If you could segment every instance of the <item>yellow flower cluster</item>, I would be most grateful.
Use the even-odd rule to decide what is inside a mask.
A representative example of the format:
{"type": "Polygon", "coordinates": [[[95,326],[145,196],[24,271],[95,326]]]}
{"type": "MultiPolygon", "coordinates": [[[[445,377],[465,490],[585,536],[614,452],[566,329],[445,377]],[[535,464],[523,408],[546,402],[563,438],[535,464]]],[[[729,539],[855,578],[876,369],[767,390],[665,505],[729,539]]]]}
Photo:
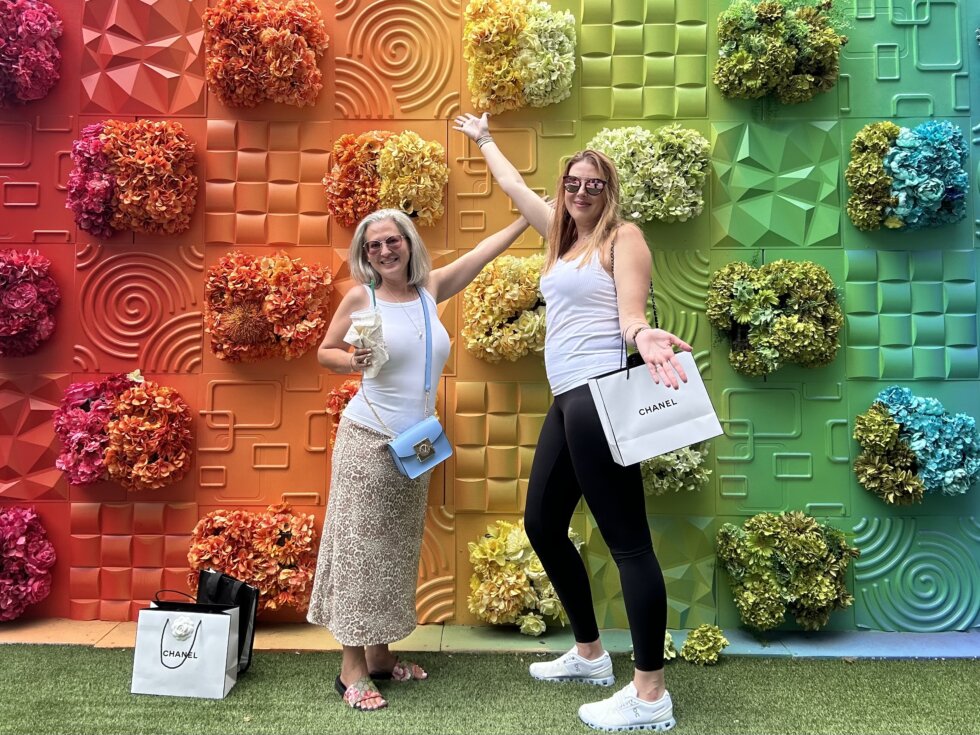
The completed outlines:
{"type": "Polygon", "coordinates": [[[502,358],[512,361],[531,353],[541,353],[544,348],[545,326],[545,305],[540,290],[541,269],[544,261],[543,253],[524,258],[509,256],[498,257],[484,268],[463,292],[463,315],[464,325],[461,334],[465,348],[473,355],[490,363],[499,362],[502,358]]]}
{"type": "Polygon", "coordinates": [[[570,95],[572,78],[575,67],[575,19],[568,11],[553,11],[548,3],[541,0],[470,0],[465,12],[463,55],[468,64],[467,82],[475,108],[495,113],[525,107],[542,107],[561,101],[570,95]]]}
{"type": "Polygon", "coordinates": [[[379,206],[383,208],[397,208],[417,217],[420,225],[431,226],[444,215],[443,191],[448,181],[449,173],[444,146],[435,141],[425,141],[415,132],[407,130],[399,134],[393,135],[384,142],[377,161],[377,171],[381,178],[379,194],[379,206]]]}
{"type": "MultiPolygon", "coordinates": [[[[499,520],[487,528],[487,533],[476,543],[468,543],[469,557],[474,569],[470,584],[471,592],[468,598],[468,609],[481,620],[493,624],[517,624],[522,634],[538,636],[547,629],[546,618],[564,625],[568,619],[537,555],[532,549],[521,519],[517,524],[499,520]]],[[[578,550],[583,542],[573,530],[569,528],[569,536],[578,550]]]]}

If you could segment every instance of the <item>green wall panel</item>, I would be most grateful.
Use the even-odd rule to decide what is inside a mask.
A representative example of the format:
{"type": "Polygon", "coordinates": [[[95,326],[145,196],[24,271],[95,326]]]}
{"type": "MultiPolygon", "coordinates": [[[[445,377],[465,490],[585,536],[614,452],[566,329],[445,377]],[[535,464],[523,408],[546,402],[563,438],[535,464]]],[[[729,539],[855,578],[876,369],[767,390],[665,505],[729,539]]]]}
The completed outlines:
{"type": "Polygon", "coordinates": [[[850,25],[846,32],[850,40],[842,52],[840,91],[841,115],[845,117],[897,117],[926,116],[946,117],[964,114],[970,110],[971,56],[975,60],[976,47],[968,17],[975,14],[975,0],[851,0],[846,4],[850,25]]]}
{"type": "Polygon", "coordinates": [[[892,251],[848,250],[846,256],[845,308],[846,312],[847,374],[851,379],[881,379],[902,380],[925,379],[977,379],[980,375],[980,361],[978,357],[976,252],[972,250],[948,251],[892,251]]]}
{"type": "Polygon", "coordinates": [[[947,630],[964,630],[980,627],[980,525],[976,517],[956,516],[919,518],[864,517],[855,525],[856,543],[863,553],[855,562],[855,615],[857,627],[879,630],[929,632],[947,630]]]}
{"type": "Polygon", "coordinates": [[[707,85],[709,77],[707,50],[708,18],[706,0],[616,0],[582,0],[579,33],[582,119],[613,119],[702,118],[707,115],[707,85]]]}
{"type": "MultiPolygon", "coordinates": [[[[652,516],[648,516],[655,552],[663,570],[668,596],[668,628],[694,628],[703,623],[716,623],[715,593],[715,566],[714,539],[717,532],[716,520],[711,516],[652,516]]],[[[589,514],[586,518],[586,531],[588,542],[587,561],[599,628],[621,628],[628,626],[617,567],[595,524],[594,519],[589,514]]]]}
{"type": "Polygon", "coordinates": [[[742,123],[712,123],[712,199],[711,242],[713,247],[835,247],[840,245],[841,183],[841,126],[835,121],[816,122],[742,123]]]}

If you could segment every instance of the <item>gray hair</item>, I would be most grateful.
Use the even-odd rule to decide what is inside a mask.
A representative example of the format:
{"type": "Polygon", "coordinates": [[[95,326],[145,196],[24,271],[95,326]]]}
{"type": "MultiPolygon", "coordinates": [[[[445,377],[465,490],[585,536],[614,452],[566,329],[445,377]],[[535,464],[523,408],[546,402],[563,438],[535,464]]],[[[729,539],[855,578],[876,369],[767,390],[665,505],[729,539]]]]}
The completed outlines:
{"type": "Polygon", "coordinates": [[[393,209],[382,209],[367,215],[358,223],[350,245],[348,263],[351,275],[358,283],[367,284],[373,279],[380,287],[382,280],[381,276],[368,262],[364,248],[366,230],[369,225],[385,220],[392,220],[405,239],[409,254],[408,285],[423,286],[427,280],[432,266],[430,257],[423,241],[410,217],[403,210],[393,209]]]}

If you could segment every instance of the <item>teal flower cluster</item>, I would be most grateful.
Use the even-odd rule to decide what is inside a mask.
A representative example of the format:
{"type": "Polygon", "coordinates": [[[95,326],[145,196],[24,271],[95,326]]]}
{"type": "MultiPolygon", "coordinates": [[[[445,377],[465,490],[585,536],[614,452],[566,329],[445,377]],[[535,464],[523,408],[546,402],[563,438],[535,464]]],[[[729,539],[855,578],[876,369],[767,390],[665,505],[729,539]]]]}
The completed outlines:
{"type": "Polygon", "coordinates": [[[655,219],[665,222],[685,221],[702,214],[704,203],[702,191],[708,171],[710,143],[699,133],[675,123],[650,131],[638,126],[601,130],[585,147],[605,153],[616,165],[620,181],[620,211],[623,218],[638,223],[644,223],[655,219]]]}
{"type": "Polygon", "coordinates": [[[878,393],[877,400],[885,406],[899,427],[899,437],[915,455],[917,473],[923,483],[925,492],[954,496],[966,493],[980,477],[980,438],[974,418],[964,413],[949,414],[936,398],[915,396],[908,388],[892,386],[878,393]]]}
{"type": "Polygon", "coordinates": [[[718,18],[719,57],[712,79],[723,95],[730,98],[752,99],[773,95],[785,104],[794,104],[807,101],[819,93],[828,91],[835,85],[839,75],[840,48],[849,40],[835,30],[833,0],[735,0],[718,18]]]}
{"type": "Polygon", "coordinates": [[[852,158],[845,174],[845,179],[852,192],[847,208],[851,220],[858,229],[869,231],[880,228],[916,230],[959,222],[966,217],[966,199],[970,184],[967,171],[968,151],[964,135],[959,127],[948,121],[929,120],[913,128],[900,128],[889,122],[870,124],[858,132],[851,147],[852,158]]]}
{"type": "Polygon", "coordinates": [[[786,363],[796,363],[808,368],[830,364],[836,356],[843,316],[837,297],[837,290],[828,270],[807,260],[799,262],[781,259],[757,268],[743,262],[733,262],[716,271],[710,278],[705,312],[710,323],[731,341],[729,360],[736,372],[752,376],[767,375],[786,363]]]}
{"type": "Polygon", "coordinates": [[[833,611],[849,607],[854,601],[846,586],[846,570],[851,559],[860,555],[858,548],[849,546],[843,533],[799,511],[778,514],[762,513],[748,519],[742,527],[727,522],[720,530],[716,539],[717,557],[730,577],[736,606],[744,623],[760,630],[776,628],[789,612],[805,630],[816,630],[826,625],[833,611]]]}

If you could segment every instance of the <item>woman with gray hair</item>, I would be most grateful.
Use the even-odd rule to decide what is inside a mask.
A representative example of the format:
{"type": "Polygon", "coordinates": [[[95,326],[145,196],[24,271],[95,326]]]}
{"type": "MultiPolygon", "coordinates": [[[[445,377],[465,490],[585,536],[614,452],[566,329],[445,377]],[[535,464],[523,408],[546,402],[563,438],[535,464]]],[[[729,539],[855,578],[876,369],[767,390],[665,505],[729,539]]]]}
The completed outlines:
{"type": "Polygon", "coordinates": [[[341,669],[334,686],[349,706],[359,710],[376,710],[388,705],[372,680],[385,679],[404,681],[428,677],[418,664],[400,661],[390,651],[388,645],[409,635],[416,628],[416,584],[431,470],[412,480],[397,470],[386,444],[393,436],[434,413],[435,390],[427,406],[422,377],[425,371],[425,314],[431,322],[431,383],[436,384],[450,352],[449,335],[436,317],[436,304],[452,297],[468,285],[487,263],[507,249],[529,225],[523,217],[483,240],[475,248],[445,266],[432,270],[429,254],[411,219],[401,210],[387,209],[369,214],[357,225],[348,256],[351,275],[360,285],[349,290],[337,308],[318,351],[319,364],[337,373],[364,372],[373,366],[371,348],[350,349],[344,339],[352,323],[352,314],[372,306],[371,282],[375,284],[388,360],[376,371],[363,375],[360,389],[342,413],[333,452],[329,500],[307,620],[327,627],[343,646],[341,669]]]}

